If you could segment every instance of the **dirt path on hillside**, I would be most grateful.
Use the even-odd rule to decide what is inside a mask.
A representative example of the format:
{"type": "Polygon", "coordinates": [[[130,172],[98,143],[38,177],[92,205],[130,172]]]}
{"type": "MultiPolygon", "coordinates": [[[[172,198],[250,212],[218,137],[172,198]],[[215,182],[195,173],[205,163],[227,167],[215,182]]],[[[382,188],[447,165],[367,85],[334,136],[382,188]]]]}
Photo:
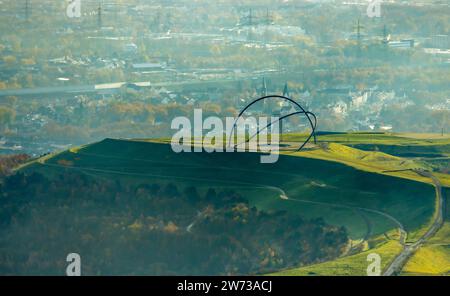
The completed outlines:
{"type": "Polygon", "coordinates": [[[414,243],[410,245],[404,245],[402,252],[393,260],[383,274],[384,276],[398,275],[409,260],[420,247],[442,227],[444,220],[444,198],[442,192],[441,184],[438,178],[434,177],[430,172],[418,170],[415,170],[416,173],[422,176],[429,177],[433,182],[436,189],[436,195],[438,208],[436,210],[437,214],[432,224],[423,236],[419,240],[414,243]]]}

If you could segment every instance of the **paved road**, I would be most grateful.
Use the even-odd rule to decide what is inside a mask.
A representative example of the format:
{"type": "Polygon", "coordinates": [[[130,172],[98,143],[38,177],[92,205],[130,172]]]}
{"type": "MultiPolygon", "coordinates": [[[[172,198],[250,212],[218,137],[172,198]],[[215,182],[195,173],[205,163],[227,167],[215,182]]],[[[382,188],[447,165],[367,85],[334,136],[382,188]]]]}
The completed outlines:
{"type": "Polygon", "coordinates": [[[73,94],[82,93],[89,93],[96,92],[95,85],[81,85],[79,86],[58,86],[40,87],[34,88],[12,89],[8,89],[0,90],[0,97],[9,96],[19,96],[40,95],[56,94],[65,93],[75,93],[73,94]]]}
{"type": "MultiPolygon", "coordinates": [[[[54,86],[30,88],[14,89],[4,89],[0,90],[0,97],[15,96],[21,97],[22,96],[51,95],[49,94],[70,94],[74,95],[79,94],[100,93],[104,92],[119,91],[123,85],[127,84],[129,82],[114,82],[110,83],[87,85],[76,85],[54,86]]],[[[216,84],[220,83],[222,85],[239,82],[262,76],[263,75],[247,75],[238,78],[207,80],[196,80],[159,82],[151,83],[147,81],[137,82],[130,82],[133,84],[144,87],[159,87],[194,86],[199,86],[211,84],[216,84]]],[[[279,75],[279,73],[272,73],[264,75],[266,77],[271,77],[275,75],[279,75]]]]}
{"type": "Polygon", "coordinates": [[[438,199],[438,207],[436,210],[437,215],[433,223],[427,231],[419,240],[414,243],[410,245],[405,245],[402,251],[391,263],[386,270],[383,275],[385,276],[398,275],[409,259],[423,244],[439,230],[443,224],[444,220],[444,198],[442,194],[441,184],[439,180],[429,172],[419,170],[415,170],[416,173],[422,176],[429,177],[433,182],[436,189],[436,196],[438,199]]]}

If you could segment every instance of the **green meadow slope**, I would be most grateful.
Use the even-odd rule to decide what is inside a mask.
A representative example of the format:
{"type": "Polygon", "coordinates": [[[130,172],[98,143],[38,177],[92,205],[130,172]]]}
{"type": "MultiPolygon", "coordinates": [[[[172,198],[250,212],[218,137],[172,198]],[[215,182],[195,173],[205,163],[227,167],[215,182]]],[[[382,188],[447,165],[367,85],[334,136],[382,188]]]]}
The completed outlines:
{"type": "Polygon", "coordinates": [[[446,188],[443,192],[446,202],[445,222],[441,229],[423,246],[421,247],[407,263],[403,270],[403,275],[450,275],[450,200],[449,202],[450,194],[450,189],[446,188]]]}
{"type": "MultiPolygon", "coordinates": [[[[399,228],[407,232],[409,241],[414,241],[424,232],[432,219],[435,207],[435,191],[429,179],[416,174],[412,169],[429,169],[424,163],[411,158],[405,158],[391,155],[379,149],[358,150],[356,145],[368,145],[374,142],[396,146],[414,143],[419,146],[437,146],[447,154],[447,140],[422,140],[382,134],[376,135],[345,134],[320,136],[319,145],[311,147],[301,152],[281,152],[279,161],[273,164],[260,164],[259,153],[174,153],[169,145],[160,141],[105,140],[38,159],[19,169],[24,172],[38,171],[47,175],[56,175],[62,171],[76,171],[100,178],[115,179],[136,184],[156,182],[173,182],[182,187],[194,185],[201,190],[214,187],[235,189],[252,204],[261,209],[270,211],[280,210],[307,218],[323,218],[327,223],[346,227],[352,240],[352,248],[346,256],[337,260],[280,272],[279,275],[321,275],[334,274],[365,275],[366,252],[376,251],[383,255],[383,267],[401,251],[399,228]]],[[[293,144],[302,139],[303,135],[289,135],[283,139],[293,144]]],[[[438,173],[444,186],[448,185],[447,175],[438,173]]]]}
{"type": "MultiPolygon", "coordinates": [[[[334,148],[320,151],[304,152],[305,156],[341,162],[360,169],[412,179],[422,182],[431,182],[419,176],[410,169],[432,170],[435,177],[438,177],[443,187],[443,195],[447,205],[447,212],[444,225],[436,234],[409,259],[403,270],[403,275],[427,275],[448,274],[450,269],[449,226],[449,207],[448,202],[450,179],[448,173],[441,173],[440,171],[449,172],[450,139],[448,135],[401,134],[371,133],[332,133],[320,136],[320,141],[334,148]],[[347,145],[344,149],[340,146],[336,143],[347,145]],[[361,149],[352,151],[352,146],[361,149]],[[367,153],[360,151],[364,149],[367,153]]],[[[386,268],[403,247],[396,241],[391,239],[387,242],[379,237],[374,237],[369,242],[370,250],[354,255],[346,256],[337,260],[309,266],[278,272],[277,275],[366,275],[367,255],[374,252],[382,256],[382,267],[386,268]]],[[[408,242],[414,242],[423,235],[430,225],[429,224],[409,233],[408,242]]],[[[286,140],[302,139],[305,135],[287,135],[286,140]]]]}
{"type": "Polygon", "coordinates": [[[370,210],[376,210],[393,217],[401,223],[407,231],[413,231],[426,224],[433,212],[434,195],[432,187],[422,183],[384,175],[367,172],[334,162],[295,155],[280,155],[279,161],[273,164],[260,164],[258,153],[173,153],[169,145],[157,143],[108,139],[95,144],[63,152],[51,157],[37,161],[27,166],[22,170],[35,170],[51,174],[63,170],[75,170],[112,178],[127,179],[131,182],[138,182],[155,180],[176,182],[188,186],[193,183],[198,187],[228,187],[237,189],[255,205],[265,209],[284,210],[310,218],[322,217],[330,223],[347,227],[353,239],[363,239],[370,231],[371,235],[380,234],[398,227],[395,221],[370,210]],[[288,195],[288,201],[279,197],[283,194],[288,195]]]}

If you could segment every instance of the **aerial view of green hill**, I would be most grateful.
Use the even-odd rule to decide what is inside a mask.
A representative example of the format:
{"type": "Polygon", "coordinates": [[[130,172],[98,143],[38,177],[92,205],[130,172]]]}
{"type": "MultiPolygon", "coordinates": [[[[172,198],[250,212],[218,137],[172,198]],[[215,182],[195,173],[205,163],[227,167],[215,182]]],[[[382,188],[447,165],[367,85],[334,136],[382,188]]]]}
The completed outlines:
{"type": "MultiPolygon", "coordinates": [[[[433,226],[440,210],[438,197],[444,199],[450,185],[448,176],[436,170],[431,174],[427,163],[421,159],[396,157],[372,146],[389,145],[390,150],[408,145],[422,151],[449,153],[448,139],[412,139],[401,135],[348,133],[337,135],[318,135],[319,143],[299,152],[281,151],[279,160],[272,164],[259,164],[259,152],[211,153],[174,153],[167,142],[152,140],[118,140],[110,139],[30,160],[16,170],[16,174],[6,179],[1,187],[3,199],[1,241],[4,257],[0,264],[0,271],[4,273],[57,273],[59,267],[56,245],[75,248],[91,257],[84,269],[91,274],[261,274],[277,272],[281,275],[366,275],[367,254],[375,252],[381,256],[383,271],[406,274],[447,273],[449,260],[447,224],[433,226]],[[392,267],[394,260],[413,247],[417,249],[397,266],[392,267]],[[229,264],[218,263],[216,257],[223,252],[233,254],[229,264]],[[432,266],[423,266],[423,257],[435,255],[441,259],[432,266]],[[177,265],[170,254],[180,255],[177,265]],[[41,243],[55,240],[55,246],[41,243]]],[[[286,134],[283,139],[292,146],[303,136],[286,134]]]]}
{"type": "Polygon", "coordinates": [[[24,286],[35,292],[48,281],[48,287],[60,293],[94,291],[84,283],[88,282],[102,290],[126,285],[125,294],[140,287],[152,295],[284,295],[308,293],[331,295],[349,291],[385,293],[395,287],[426,295],[432,287],[437,290],[440,281],[447,287],[450,265],[450,0],[67,0],[0,0],[0,285],[18,292],[24,286]]]}

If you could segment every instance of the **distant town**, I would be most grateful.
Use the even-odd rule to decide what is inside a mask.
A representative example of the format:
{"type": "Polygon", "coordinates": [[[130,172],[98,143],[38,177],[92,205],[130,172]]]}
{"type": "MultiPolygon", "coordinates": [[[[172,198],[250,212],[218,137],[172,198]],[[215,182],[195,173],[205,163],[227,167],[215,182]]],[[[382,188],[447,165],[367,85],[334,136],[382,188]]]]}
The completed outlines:
{"type": "MultiPolygon", "coordinates": [[[[366,16],[367,1],[260,1],[254,6],[251,1],[222,1],[218,3],[182,1],[81,1],[81,17],[66,16],[66,3],[51,1],[1,1],[0,5],[1,32],[0,52],[0,152],[5,153],[27,153],[35,156],[108,137],[125,138],[167,137],[170,133],[170,118],[180,115],[190,115],[193,108],[202,107],[206,115],[233,116],[249,101],[266,94],[283,94],[294,99],[318,115],[318,130],[405,132],[403,131],[446,133],[450,125],[450,92],[449,87],[450,47],[449,4],[445,1],[424,1],[420,4],[401,1],[383,2],[380,17],[366,16]]],[[[280,102],[259,107],[252,112],[281,115],[291,107],[280,102]]],[[[304,132],[309,126],[294,119],[283,124],[283,132],[304,132]]]]}

